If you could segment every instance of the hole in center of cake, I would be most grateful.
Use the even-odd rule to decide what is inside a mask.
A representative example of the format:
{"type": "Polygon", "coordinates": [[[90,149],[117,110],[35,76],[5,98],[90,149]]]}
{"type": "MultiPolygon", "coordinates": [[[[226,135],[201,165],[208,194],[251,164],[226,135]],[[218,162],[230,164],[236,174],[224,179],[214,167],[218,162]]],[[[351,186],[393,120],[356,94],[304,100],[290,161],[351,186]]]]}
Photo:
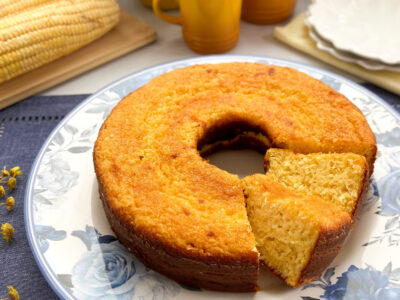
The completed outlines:
{"type": "Polygon", "coordinates": [[[258,127],[241,121],[225,123],[212,126],[208,129],[198,143],[198,150],[201,156],[209,160],[210,163],[224,170],[237,175],[242,178],[243,177],[257,173],[265,173],[263,161],[266,150],[271,147],[271,143],[258,127]]]}
{"type": "Polygon", "coordinates": [[[241,178],[257,173],[260,173],[264,174],[263,160],[264,156],[258,152],[253,150],[223,150],[214,153],[210,155],[206,156],[210,163],[232,174],[237,174],[241,178]]]}

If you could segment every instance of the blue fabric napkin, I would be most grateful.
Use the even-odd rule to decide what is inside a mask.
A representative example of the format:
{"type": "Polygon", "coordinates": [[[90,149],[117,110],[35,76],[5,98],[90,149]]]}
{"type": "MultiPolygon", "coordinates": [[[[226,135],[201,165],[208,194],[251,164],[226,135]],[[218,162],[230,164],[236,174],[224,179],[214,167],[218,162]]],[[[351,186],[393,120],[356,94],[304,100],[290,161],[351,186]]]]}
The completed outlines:
{"type": "MultiPolygon", "coordinates": [[[[6,164],[8,168],[19,164],[24,174],[18,178],[19,183],[12,193],[16,202],[14,211],[8,212],[4,207],[0,207],[0,223],[9,222],[15,227],[14,241],[8,245],[3,238],[0,242],[0,299],[7,296],[7,285],[13,285],[19,292],[22,299],[58,299],[43,277],[35,262],[27,241],[24,224],[24,197],[25,187],[31,166],[43,143],[52,130],[64,116],[89,95],[70,95],[68,96],[34,96],[10,107],[0,111],[0,167],[6,164]]],[[[377,94],[400,113],[400,97],[371,84],[364,84],[368,89],[377,94]]]]}

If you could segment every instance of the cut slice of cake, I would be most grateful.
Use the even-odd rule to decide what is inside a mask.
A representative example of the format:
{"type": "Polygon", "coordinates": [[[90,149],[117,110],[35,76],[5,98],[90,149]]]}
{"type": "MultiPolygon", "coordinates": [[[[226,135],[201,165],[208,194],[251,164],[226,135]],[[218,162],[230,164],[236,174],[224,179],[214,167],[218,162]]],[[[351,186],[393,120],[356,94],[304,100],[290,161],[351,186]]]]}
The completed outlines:
{"type": "Polygon", "coordinates": [[[301,154],[295,153],[289,150],[271,148],[267,152],[264,160],[265,168],[269,177],[291,190],[309,195],[316,195],[334,204],[344,211],[350,214],[353,218],[360,201],[362,195],[368,184],[368,165],[364,156],[351,153],[323,153],[301,154]]]}
{"type": "Polygon", "coordinates": [[[341,210],[331,203],[315,196],[308,196],[293,192],[289,190],[265,175],[257,174],[244,178],[242,181],[246,202],[248,218],[256,239],[257,248],[260,254],[260,258],[272,271],[289,285],[295,287],[311,281],[319,277],[321,273],[325,270],[337,254],[343,243],[351,227],[352,221],[349,215],[341,210]]]}

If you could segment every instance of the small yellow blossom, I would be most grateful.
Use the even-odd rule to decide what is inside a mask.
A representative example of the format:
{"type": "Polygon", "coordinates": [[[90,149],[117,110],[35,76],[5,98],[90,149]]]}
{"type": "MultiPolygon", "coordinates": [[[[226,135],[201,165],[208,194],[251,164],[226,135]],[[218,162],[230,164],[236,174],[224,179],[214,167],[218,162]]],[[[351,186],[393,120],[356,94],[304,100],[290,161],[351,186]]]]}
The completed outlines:
{"type": "Polygon", "coordinates": [[[22,174],[22,171],[21,171],[19,166],[16,166],[10,169],[10,173],[12,177],[16,177],[22,174]]]}
{"type": "Polygon", "coordinates": [[[10,175],[6,168],[6,166],[4,166],[1,175],[2,173],[2,177],[8,177],[10,175]]]}
{"type": "Polygon", "coordinates": [[[4,187],[0,185],[0,198],[1,198],[5,196],[5,191],[4,187]]]}
{"type": "Polygon", "coordinates": [[[8,211],[14,210],[13,209],[15,204],[15,200],[14,197],[11,196],[7,198],[6,201],[6,206],[8,211]]]}
{"type": "Polygon", "coordinates": [[[3,237],[7,242],[11,242],[12,239],[14,234],[14,228],[11,224],[7,223],[3,223],[2,225],[1,223],[1,229],[0,233],[4,236],[3,237]]]}
{"type": "Polygon", "coordinates": [[[15,177],[12,177],[8,180],[7,185],[10,190],[13,190],[15,188],[17,181],[15,177]]]}
{"type": "Polygon", "coordinates": [[[11,286],[7,286],[7,287],[9,291],[9,296],[11,300],[20,300],[20,297],[18,292],[14,287],[10,285],[11,286]]]}

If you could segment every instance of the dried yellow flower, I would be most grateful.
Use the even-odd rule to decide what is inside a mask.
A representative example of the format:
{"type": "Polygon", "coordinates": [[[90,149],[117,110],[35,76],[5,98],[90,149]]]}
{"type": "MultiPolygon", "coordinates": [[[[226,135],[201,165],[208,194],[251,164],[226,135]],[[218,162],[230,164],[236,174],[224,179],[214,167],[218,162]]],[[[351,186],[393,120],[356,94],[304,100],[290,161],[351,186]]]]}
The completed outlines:
{"type": "Polygon", "coordinates": [[[6,204],[7,210],[11,211],[12,210],[13,210],[15,204],[15,200],[14,197],[11,196],[6,199],[6,204]]]}
{"type": "Polygon", "coordinates": [[[5,191],[4,187],[0,185],[0,198],[1,198],[5,196],[5,191]]]}
{"type": "Polygon", "coordinates": [[[7,185],[10,190],[13,190],[15,188],[17,181],[15,177],[12,177],[8,180],[7,185]]]}
{"type": "Polygon", "coordinates": [[[4,239],[8,242],[11,242],[14,234],[14,228],[11,224],[7,223],[3,223],[2,225],[1,223],[1,229],[0,234],[2,234],[4,239]]]}
{"type": "Polygon", "coordinates": [[[21,171],[19,166],[16,166],[10,169],[10,173],[12,177],[16,177],[22,174],[22,171],[21,171]]]}
{"type": "Polygon", "coordinates": [[[14,287],[10,285],[11,286],[7,286],[7,287],[9,291],[9,296],[11,300],[20,300],[20,297],[18,292],[14,287]]]}
{"type": "Polygon", "coordinates": [[[6,168],[6,166],[4,166],[2,172],[2,177],[8,177],[10,175],[6,168]]]}

